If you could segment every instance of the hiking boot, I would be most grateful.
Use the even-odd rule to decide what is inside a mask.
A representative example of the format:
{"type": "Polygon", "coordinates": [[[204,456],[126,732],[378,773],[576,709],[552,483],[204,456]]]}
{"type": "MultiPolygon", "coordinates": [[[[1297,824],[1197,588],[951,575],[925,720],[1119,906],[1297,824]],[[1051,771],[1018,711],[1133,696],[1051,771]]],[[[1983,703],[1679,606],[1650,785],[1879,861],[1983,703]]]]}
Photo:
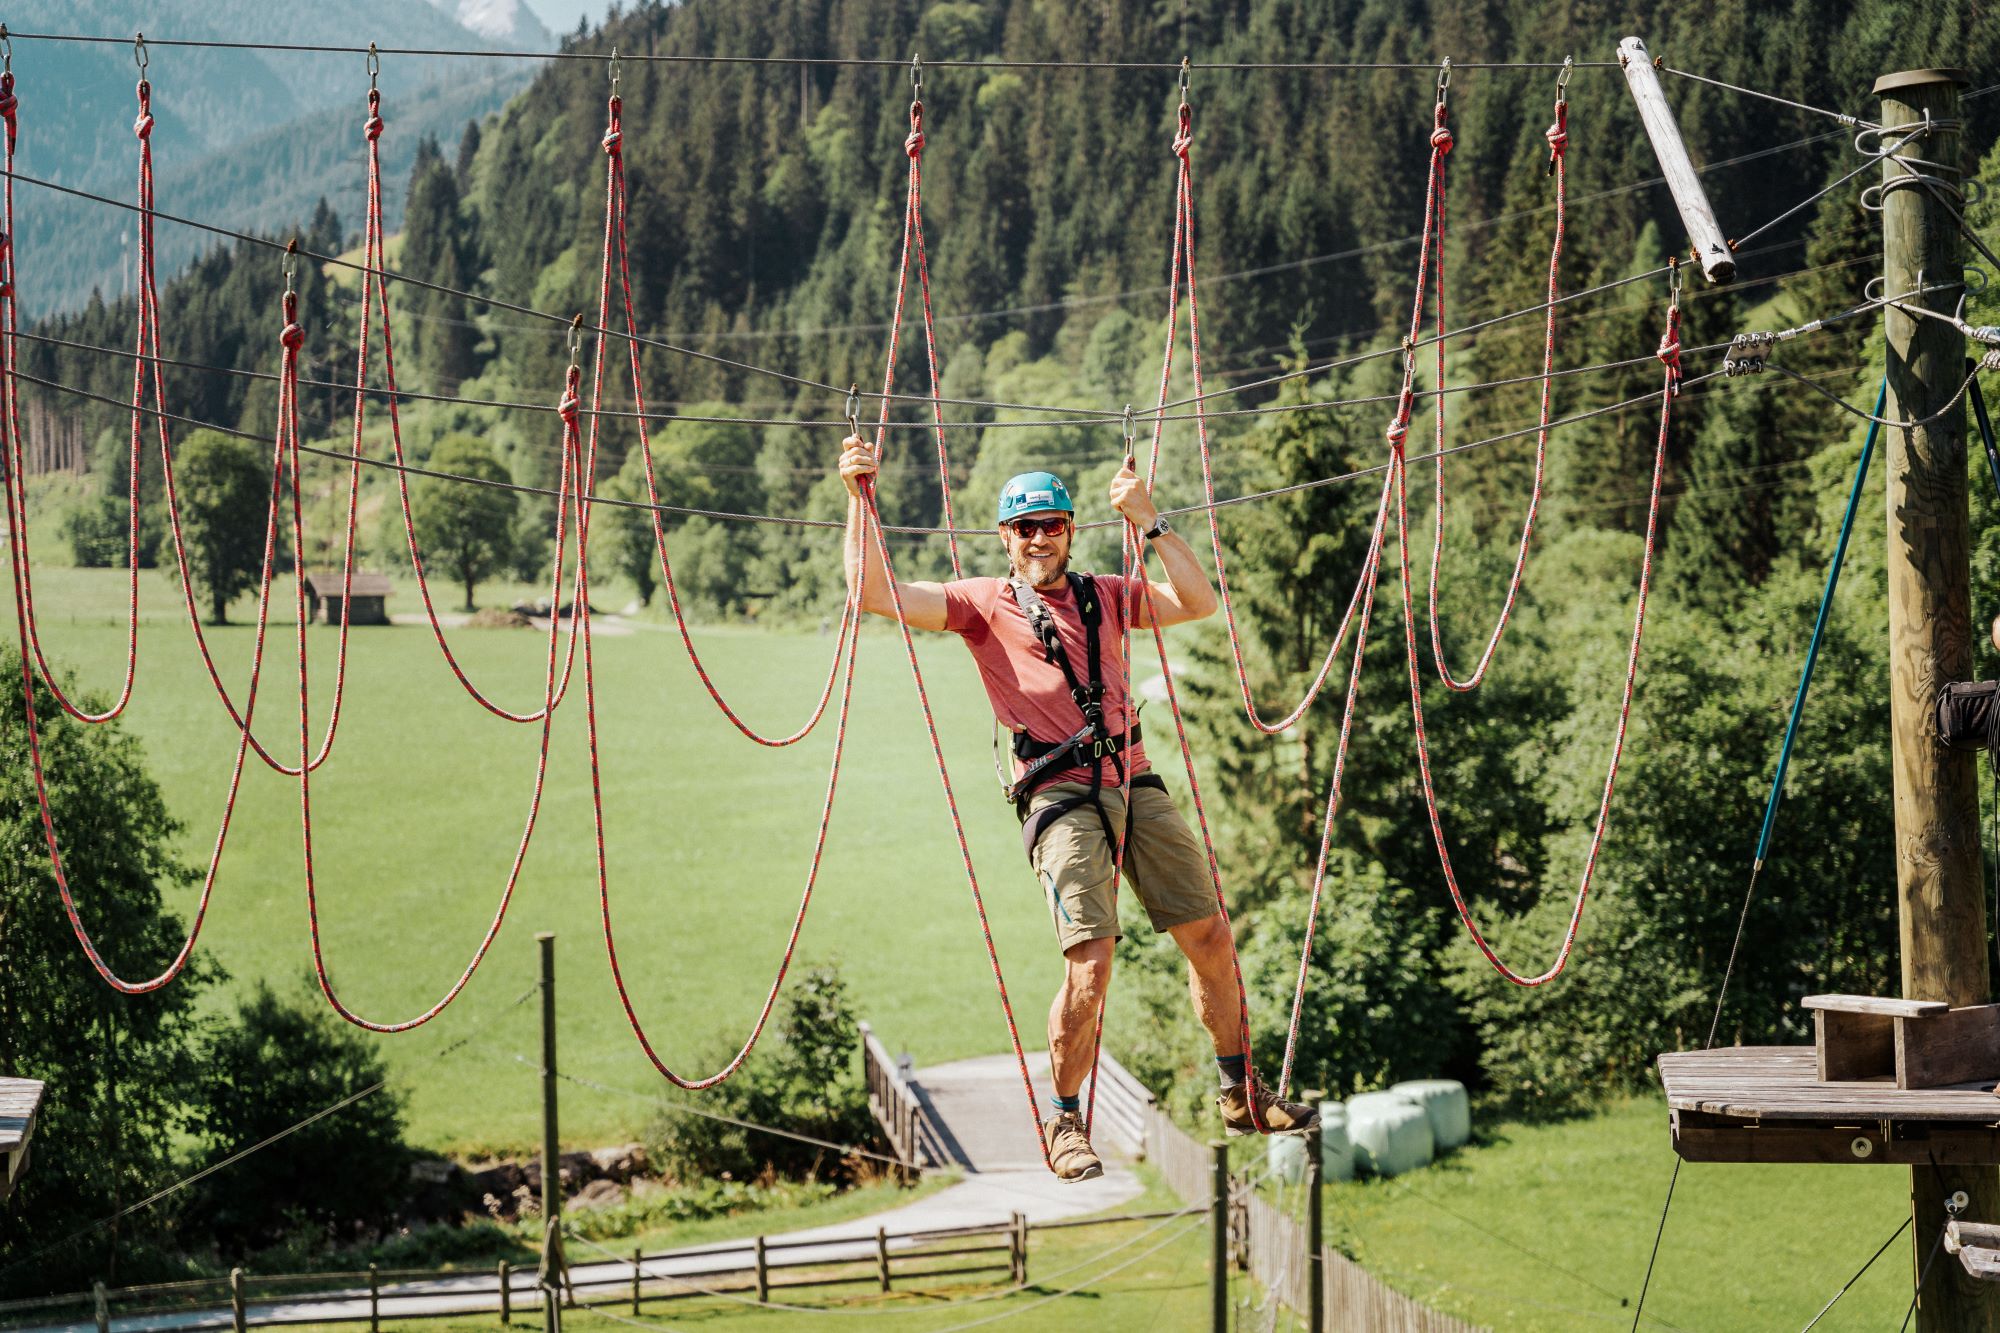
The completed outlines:
{"type": "Polygon", "coordinates": [[[1291,1136],[1302,1135],[1318,1125],[1319,1116],[1316,1108],[1279,1099],[1271,1094],[1253,1078],[1247,1082],[1223,1089],[1218,1096],[1217,1103],[1228,1136],[1240,1136],[1258,1133],[1258,1121],[1266,1134],[1291,1136]],[[1252,1120],[1248,1098],[1253,1091],[1256,1098],[1257,1120],[1252,1120]]]}
{"type": "Polygon", "coordinates": [[[1103,1173],[1101,1160],[1091,1147],[1083,1119],[1077,1112],[1063,1112],[1046,1122],[1044,1132],[1049,1160],[1059,1179],[1066,1183],[1074,1183],[1100,1177],[1103,1173]]]}

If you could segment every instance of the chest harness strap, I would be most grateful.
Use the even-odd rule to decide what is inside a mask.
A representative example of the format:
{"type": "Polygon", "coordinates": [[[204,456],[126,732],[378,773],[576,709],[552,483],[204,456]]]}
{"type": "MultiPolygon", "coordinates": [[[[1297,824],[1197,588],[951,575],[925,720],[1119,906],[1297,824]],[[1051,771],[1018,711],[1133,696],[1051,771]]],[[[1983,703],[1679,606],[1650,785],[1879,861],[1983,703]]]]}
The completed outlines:
{"type": "MultiPolygon", "coordinates": [[[[1050,664],[1057,666],[1083,718],[1083,726],[1066,739],[1052,742],[1038,740],[1023,731],[1014,736],[1013,753],[1026,766],[1018,779],[1002,788],[1023,821],[1023,845],[1031,861],[1038,838],[1055,820],[1087,804],[1097,811],[1108,845],[1118,842],[1101,800],[1105,761],[1111,761],[1118,783],[1125,781],[1124,752],[1142,738],[1136,722],[1128,735],[1111,735],[1104,721],[1100,629],[1103,612],[1092,577],[1072,572],[1066,576],[1078,608],[1086,643],[1086,677],[1079,678],[1060,639],[1055,614],[1031,585],[1015,577],[1008,586],[1050,664]],[[1035,790],[1064,769],[1087,764],[1092,772],[1088,794],[1065,797],[1028,815],[1029,800],[1035,790]]],[[[1163,781],[1149,773],[1133,779],[1132,786],[1164,786],[1163,781]]]]}

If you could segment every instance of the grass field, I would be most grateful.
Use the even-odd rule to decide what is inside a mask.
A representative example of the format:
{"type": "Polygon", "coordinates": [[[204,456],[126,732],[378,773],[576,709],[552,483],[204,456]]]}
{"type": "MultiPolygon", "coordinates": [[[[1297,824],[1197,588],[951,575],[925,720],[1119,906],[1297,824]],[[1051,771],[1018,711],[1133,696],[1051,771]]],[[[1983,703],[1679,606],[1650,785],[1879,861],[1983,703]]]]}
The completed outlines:
{"type": "MultiPolygon", "coordinates": [[[[1591,1119],[1540,1126],[1499,1125],[1487,1139],[1404,1177],[1328,1186],[1325,1215],[1329,1237],[1377,1275],[1433,1306],[1509,1333],[1632,1325],[1628,1301],[1636,1301],[1672,1165],[1664,1102],[1640,1099],[1615,1105],[1591,1119]]],[[[1795,1329],[1803,1326],[1907,1216],[1908,1170],[1891,1167],[1700,1164],[1683,1166],[1645,1310],[1649,1327],[1693,1330],[1795,1329]]],[[[1912,1245],[1907,1235],[1898,1240],[1817,1326],[1821,1330],[1893,1329],[1903,1318],[1912,1292],[1912,1245]]]]}
{"type": "MultiPolygon", "coordinates": [[[[749,1030],[780,957],[805,876],[832,748],[833,715],[803,744],[775,752],[740,739],[701,691],[674,635],[647,627],[595,638],[613,920],[631,998],[663,1058],[680,1071],[707,1074],[749,1030]]],[[[407,1019],[445,992],[472,954],[495,910],[528,806],[539,728],[496,720],[460,691],[424,626],[355,629],[335,753],[313,780],[316,873],[328,970],[344,1002],[374,1021],[407,1019]]],[[[1005,1049],[1006,1031],[900,644],[889,630],[865,636],[832,832],[795,966],[837,957],[862,1013],[890,1046],[926,1062],[1005,1049]]],[[[462,998],[430,1025],[379,1042],[409,1099],[414,1138],[433,1147],[465,1149],[537,1141],[537,1076],[514,1058],[537,1050],[535,1006],[508,1007],[534,983],[535,931],[558,934],[561,1068],[584,1079],[650,1093],[661,1086],[626,1024],[606,963],[593,859],[580,664],[569,702],[559,711],[539,825],[503,933],[462,998]],[[440,1049],[489,1023],[475,1041],[437,1067],[440,1049]]],[[[938,635],[923,659],[1002,960],[1028,1036],[1037,1041],[1059,963],[1040,896],[1021,862],[1017,827],[989,777],[989,713],[964,650],[938,635]]],[[[296,782],[261,768],[252,757],[200,949],[240,986],[260,977],[282,987],[306,985],[310,970],[296,782]]],[[[168,575],[144,570],[138,687],[126,720],[181,820],[187,859],[206,862],[233,755],[233,729],[205,677],[168,575]]],[[[714,676],[752,726],[792,730],[817,698],[834,642],[815,633],[718,627],[698,639],[714,676]]],[[[114,689],[123,663],[122,574],[43,567],[37,583],[49,651],[91,687],[114,689]]],[[[545,639],[533,631],[459,629],[452,644],[480,686],[516,711],[538,706],[545,639]]],[[[276,755],[297,757],[295,650],[290,617],[274,628],[257,732],[276,755]]],[[[628,1137],[650,1112],[646,1100],[564,1089],[564,1139],[595,1144],[628,1137]]],[[[208,632],[227,682],[243,689],[253,637],[245,598],[232,627],[208,632]]],[[[331,700],[334,630],[312,629],[314,743],[331,700]]],[[[419,610],[413,589],[401,586],[391,610],[419,610]]]]}

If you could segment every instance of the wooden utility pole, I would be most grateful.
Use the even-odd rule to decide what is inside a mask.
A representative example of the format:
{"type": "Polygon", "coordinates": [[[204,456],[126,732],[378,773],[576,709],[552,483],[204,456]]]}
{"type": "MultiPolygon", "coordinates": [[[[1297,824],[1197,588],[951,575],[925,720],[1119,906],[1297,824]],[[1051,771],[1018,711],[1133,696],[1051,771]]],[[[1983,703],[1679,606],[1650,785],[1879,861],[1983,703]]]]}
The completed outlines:
{"type": "MultiPolygon", "coordinates": [[[[1949,405],[1965,374],[1963,338],[1952,324],[1884,309],[1887,350],[1887,418],[1927,422],[1911,429],[1888,428],[1887,540],[1893,786],[1902,989],[1905,997],[1974,1006],[1990,1000],[1975,754],[1946,751],[1935,736],[1935,702],[1944,683],[1971,679],[1973,663],[1969,578],[1968,454],[1963,405],[1949,405]]],[[[1901,156],[1922,161],[1883,160],[1884,283],[1890,296],[1912,292],[1908,304],[1947,309],[1962,274],[1962,239],[1946,205],[1913,175],[1926,172],[1953,190],[1959,177],[1959,71],[1927,69],[1885,75],[1877,81],[1885,148],[1927,117],[1939,127],[1909,141],[1901,156]],[[1922,287],[1942,288],[1935,300],[1922,287]]],[[[1969,1220],[2000,1220],[2000,1176],[1994,1166],[1925,1165],[1912,1167],[1913,1266],[1923,1277],[1916,1310],[1919,1331],[2000,1330],[2000,1300],[1993,1287],[1973,1281],[1937,1247],[1953,1192],[1965,1190],[1969,1220]]]]}
{"type": "Polygon", "coordinates": [[[536,935],[539,952],[541,1005],[543,1125],[542,1177],[542,1212],[545,1228],[540,1270],[544,1333],[561,1333],[560,1299],[565,1276],[560,1227],[562,1198],[558,1128],[558,1097],[556,1051],[556,1023],[554,933],[544,931],[536,935]]]}

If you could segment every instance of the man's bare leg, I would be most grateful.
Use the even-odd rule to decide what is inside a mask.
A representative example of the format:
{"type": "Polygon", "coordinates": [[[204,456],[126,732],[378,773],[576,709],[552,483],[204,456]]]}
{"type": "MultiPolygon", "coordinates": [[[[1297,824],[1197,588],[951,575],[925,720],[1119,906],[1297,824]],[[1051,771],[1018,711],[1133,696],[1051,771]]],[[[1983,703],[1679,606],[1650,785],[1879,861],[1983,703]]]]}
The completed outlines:
{"type": "Polygon", "coordinates": [[[1173,927],[1169,932],[1188,960],[1188,984],[1195,1014],[1211,1036],[1217,1057],[1231,1057],[1243,1054],[1240,999],[1232,963],[1234,951],[1230,932],[1220,913],[1207,918],[1173,927]]]}
{"type": "Polygon", "coordinates": [[[1077,1096],[1092,1066],[1097,1019],[1110,978],[1115,940],[1106,938],[1081,942],[1065,951],[1066,973],[1049,1013],[1048,1036],[1055,1095],[1065,1098],[1077,1096]]]}

